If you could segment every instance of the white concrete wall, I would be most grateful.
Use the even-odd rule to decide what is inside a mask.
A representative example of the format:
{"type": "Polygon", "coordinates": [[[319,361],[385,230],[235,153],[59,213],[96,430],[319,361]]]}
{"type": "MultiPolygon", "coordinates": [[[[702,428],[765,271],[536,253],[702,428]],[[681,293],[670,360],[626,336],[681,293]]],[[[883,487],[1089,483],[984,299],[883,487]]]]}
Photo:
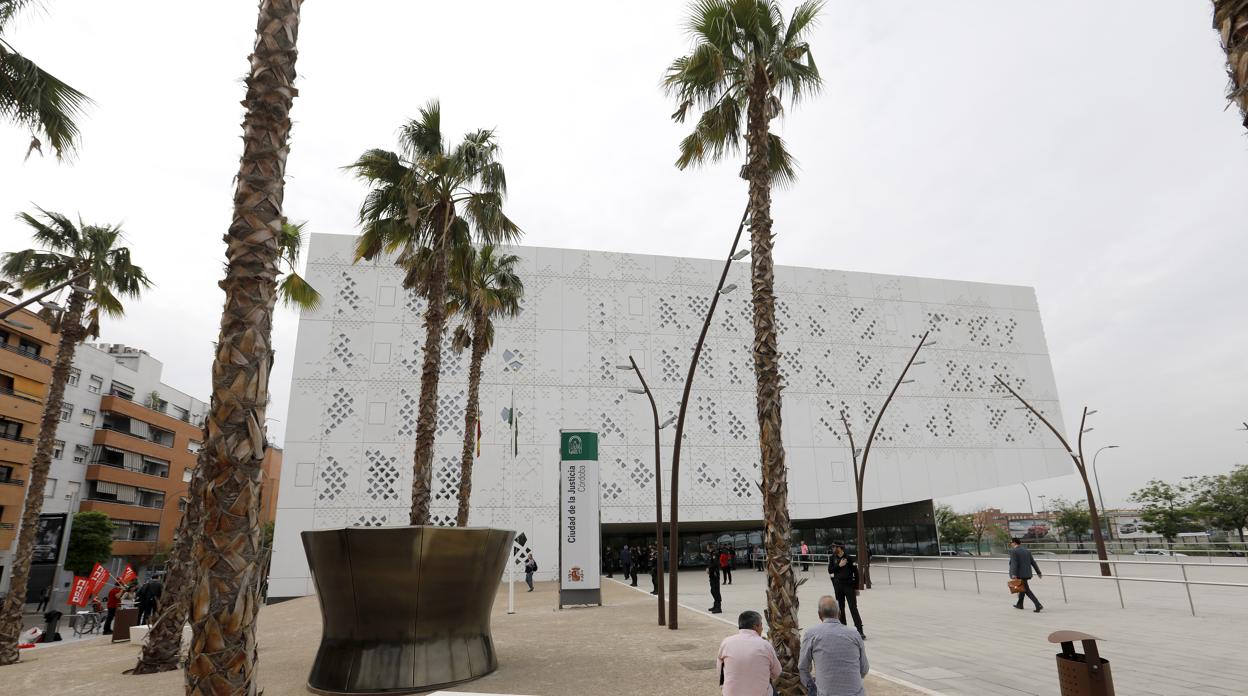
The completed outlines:
{"type": "MultiPolygon", "coordinates": [[[[999,372],[1018,385],[1060,423],[1056,390],[1034,293],[1030,288],[784,267],[775,274],[785,386],[783,435],[789,465],[792,514],[796,518],[821,518],[853,509],[852,472],[838,413],[847,410],[859,441],[921,332],[931,327],[934,341],[878,433],[866,484],[866,502],[872,508],[1066,474],[1070,464],[1030,418],[1002,399],[991,378],[999,372]]],[[[600,431],[603,523],[653,520],[653,428],[646,398],[627,393],[634,375],[614,369],[632,354],[647,375],[664,419],[675,411],[688,361],[722,262],[599,252],[519,247],[526,296],[521,316],[498,324],[494,350],[486,359],[481,397],[484,446],[474,469],[471,524],[509,527],[525,534],[548,578],[555,572],[557,549],[556,470],[558,429],[581,428],[600,431]],[[520,453],[514,462],[505,455],[509,434],[499,415],[513,396],[520,418],[520,453]]],[[[302,530],[360,525],[407,524],[424,304],[400,287],[401,273],[388,262],[352,264],[352,235],[312,235],[307,276],[326,298],[319,310],[302,314],[298,333],[270,594],[289,597],[313,592],[299,536],[302,530]]],[[[691,398],[679,478],[683,520],[757,520],[761,518],[747,261],[734,265],[728,280],[741,288],[720,302],[691,398]]],[[[435,521],[453,521],[466,385],[467,357],[444,350],[434,465],[435,521]]],[[[670,466],[670,447],[663,448],[664,467],[670,466]]]]}

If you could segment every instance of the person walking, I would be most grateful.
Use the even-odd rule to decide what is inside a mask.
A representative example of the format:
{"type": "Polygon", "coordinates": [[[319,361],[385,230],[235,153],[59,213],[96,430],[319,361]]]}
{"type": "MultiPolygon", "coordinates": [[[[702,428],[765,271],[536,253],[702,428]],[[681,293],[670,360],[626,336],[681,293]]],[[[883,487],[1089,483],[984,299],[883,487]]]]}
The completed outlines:
{"type": "Polygon", "coordinates": [[[626,582],[629,581],[632,571],[632,555],[627,543],[621,549],[619,557],[621,568],[626,582]]]}
{"type": "Polygon", "coordinates": [[[732,584],[732,569],[733,553],[726,547],[722,547],[718,558],[718,562],[721,570],[721,578],[724,584],[732,584]]]}
{"type": "Polygon", "coordinates": [[[839,623],[846,625],[845,609],[847,604],[859,635],[865,640],[865,635],[862,622],[857,605],[858,588],[857,590],[858,576],[857,569],[853,557],[847,554],[843,543],[838,542],[834,546],[834,550],[829,563],[828,572],[833,585],[835,597],[838,605],[839,623]]]}
{"type": "Polygon", "coordinates": [[[802,572],[809,572],[809,557],[808,559],[809,550],[808,546],[803,539],[800,543],[800,552],[801,568],[802,572]]]}
{"type": "Polygon", "coordinates": [[[607,546],[603,551],[603,557],[602,562],[604,575],[608,578],[613,578],[613,551],[607,546]]]}
{"type": "Polygon", "coordinates": [[[713,614],[717,614],[722,613],[721,605],[722,603],[722,598],[720,590],[720,570],[717,563],[712,559],[707,563],[707,573],[710,586],[710,591],[713,601],[713,605],[708,611],[713,614]]]}
{"type": "Polygon", "coordinates": [[[36,611],[39,613],[46,611],[48,603],[50,599],[51,590],[51,586],[45,586],[41,592],[39,602],[36,611]]]}
{"type": "Polygon", "coordinates": [[[528,592],[534,592],[534,582],[533,577],[538,568],[536,561],[532,552],[530,552],[527,557],[524,568],[525,578],[525,582],[528,587],[528,592]]]}
{"type": "Polygon", "coordinates": [[[866,696],[863,680],[869,672],[869,665],[862,637],[849,629],[838,619],[839,611],[836,598],[825,595],[819,598],[817,611],[820,622],[806,629],[802,637],[798,667],[800,680],[811,696],[866,696]]]}
{"type": "Polygon", "coordinates": [[[762,637],[764,619],[757,611],[745,611],[738,616],[738,633],[724,639],[721,643],[716,662],[722,696],[770,696],[773,692],[772,681],[780,676],[782,669],[776,653],[771,643],[762,637]]]}
{"type": "Polygon", "coordinates": [[[1033,568],[1037,578],[1043,578],[1042,573],[1030,551],[1022,545],[1021,538],[1011,538],[1011,547],[1009,559],[1009,575],[1012,580],[1021,580],[1023,589],[1018,593],[1018,601],[1013,607],[1020,610],[1024,609],[1024,598],[1030,598],[1034,606],[1034,613],[1042,612],[1043,607],[1029,586],[1033,568]]]}
{"type": "Polygon", "coordinates": [[[763,560],[760,553],[760,548],[756,545],[750,547],[750,560],[756,571],[757,572],[763,572],[763,560]]]}
{"type": "Polygon", "coordinates": [[[155,610],[164,587],[161,582],[153,577],[146,582],[138,591],[136,595],[139,607],[138,625],[148,625],[148,619],[154,619],[155,610]]]}
{"type": "Polygon", "coordinates": [[[113,631],[112,626],[117,611],[121,606],[121,599],[123,592],[123,588],[119,585],[111,588],[106,597],[106,616],[103,628],[102,635],[111,635],[113,631]]]}
{"type": "Polygon", "coordinates": [[[638,574],[641,566],[646,562],[640,546],[634,546],[632,550],[631,582],[631,586],[636,587],[638,584],[638,574]]]}

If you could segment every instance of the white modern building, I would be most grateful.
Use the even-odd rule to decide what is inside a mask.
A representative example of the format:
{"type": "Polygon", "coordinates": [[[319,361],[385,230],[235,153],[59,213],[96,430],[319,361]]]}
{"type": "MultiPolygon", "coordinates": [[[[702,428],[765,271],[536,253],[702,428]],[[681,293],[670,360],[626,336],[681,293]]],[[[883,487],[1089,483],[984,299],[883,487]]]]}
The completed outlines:
{"type": "MultiPolygon", "coordinates": [[[[1034,292],[1030,288],[780,266],[775,272],[784,390],[783,419],[792,519],[817,542],[844,533],[842,516],[854,510],[853,473],[839,413],[846,411],[860,444],[888,390],[924,330],[934,339],[880,427],[866,479],[866,504],[878,514],[878,542],[925,552],[923,510],[929,527],[932,498],[1069,473],[1069,461],[1030,413],[1016,410],[992,378],[1000,374],[1061,424],[1057,393],[1034,292]]],[[[558,432],[562,428],[597,430],[599,434],[603,536],[624,539],[654,530],[653,426],[647,399],[629,393],[637,378],[615,367],[635,357],[655,394],[662,421],[675,412],[690,356],[723,262],[577,250],[517,247],[526,293],[521,316],[497,324],[494,349],[486,358],[481,395],[483,446],[474,469],[471,523],[518,530],[548,579],[556,572],[558,432]],[[513,403],[519,415],[519,454],[513,458],[501,412],[513,403]]],[[[306,276],[326,297],[319,310],[303,313],[299,327],[269,597],[301,596],[313,592],[299,534],[309,529],[407,524],[423,330],[423,303],[401,287],[402,273],[389,262],[352,264],[353,235],[312,235],[306,276]]],[[[689,404],[680,476],[681,529],[742,545],[758,533],[761,517],[747,260],[733,265],[728,281],[742,288],[719,303],[689,404]]],[[[464,416],[467,358],[444,347],[434,463],[435,522],[453,521],[464,416]]],[[[663,477],[670,478],[671,432],[664,430],[663,477]]],[[[699,539],[681,541],[696,556],[699,539]]]]}

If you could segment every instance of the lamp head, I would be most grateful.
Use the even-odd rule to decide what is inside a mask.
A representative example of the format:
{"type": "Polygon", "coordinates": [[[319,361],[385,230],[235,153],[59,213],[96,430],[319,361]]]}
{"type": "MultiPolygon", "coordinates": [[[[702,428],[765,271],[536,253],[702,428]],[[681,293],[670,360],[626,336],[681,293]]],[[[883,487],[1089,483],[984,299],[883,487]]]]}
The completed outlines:
{"type": "Polygon", "coordinates": [[[731,258],[734,262],[742,259],[749,255],[749,249],[743,249],[735,253],[731,258]]]}
{"type": "Polygon", "coordinates": [[[737,290],[737,286],[734,284],[730,284],[725,286],[720,290],[719,294],[724,295],[728,294],[733,291],[737,290]]]}
{"type": "Polygon", "coordinates": [[[627,390],[629,393],[638,394],[646,394],[645,390],[636,388],[630,388],[627,390]]]}

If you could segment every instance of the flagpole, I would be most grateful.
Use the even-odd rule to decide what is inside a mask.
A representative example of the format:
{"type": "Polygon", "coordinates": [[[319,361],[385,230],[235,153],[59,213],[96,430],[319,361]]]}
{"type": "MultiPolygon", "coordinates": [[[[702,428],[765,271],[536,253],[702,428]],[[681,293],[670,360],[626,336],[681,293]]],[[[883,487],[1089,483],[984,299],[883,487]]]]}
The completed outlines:
{"type": "MultiPolygon", "coordinates": [[[[515,433],[516,423],[516,417],[514,403],[514,390],[512,390],[509,414],[509,434],[512,441],[507,448],[512,454],[510,458],[512,466],[506,466],[503,471],[505,494],[507,500],[509,524],[515,532],[515,512],[511,492],[511,470],[514,466],[514,450],[516,439],[515,433]]],[[[514,536],[513,538],[512,552],[509,556],[508,614],[515,614],[514,600],[515,586],[515,565],[516,558],[514,536]]]]}

